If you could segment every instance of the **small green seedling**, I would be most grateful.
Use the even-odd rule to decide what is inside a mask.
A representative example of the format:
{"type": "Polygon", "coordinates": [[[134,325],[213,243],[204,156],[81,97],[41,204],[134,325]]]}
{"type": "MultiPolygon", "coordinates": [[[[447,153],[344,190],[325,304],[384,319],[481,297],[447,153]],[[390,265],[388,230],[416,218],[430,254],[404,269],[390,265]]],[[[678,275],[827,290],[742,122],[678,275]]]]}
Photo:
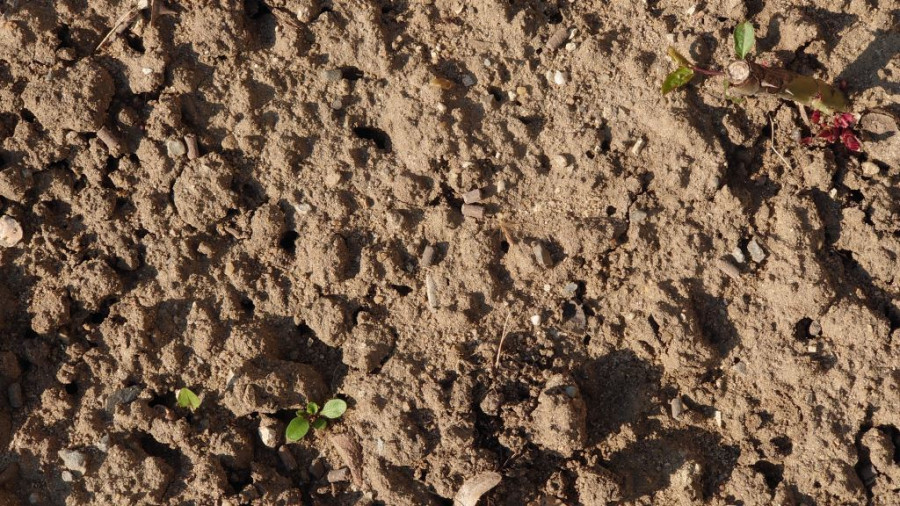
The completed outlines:
{"type": "Polygon", "coordinates": [[[178,390],[176,393],[177,406],[183,408],[188,408],[193,411],[200,407],[201,402],[198,396],[188,388],[185,387],[178,390]]]}
{"type": "Polygon", "coordinates": [[[346,402],[340,399],[331,399],[325,403],[324,407],[320,408],[315,402],[308,402],[305,409],[298,410],[295,417],[291,420],[286,429],[285,435],[288,442],[295,442],[305,437],[311,428],[319,430],[324,429],[327,425],[327,419],[335,420],[341,417],[347,408],[346,402]]]}

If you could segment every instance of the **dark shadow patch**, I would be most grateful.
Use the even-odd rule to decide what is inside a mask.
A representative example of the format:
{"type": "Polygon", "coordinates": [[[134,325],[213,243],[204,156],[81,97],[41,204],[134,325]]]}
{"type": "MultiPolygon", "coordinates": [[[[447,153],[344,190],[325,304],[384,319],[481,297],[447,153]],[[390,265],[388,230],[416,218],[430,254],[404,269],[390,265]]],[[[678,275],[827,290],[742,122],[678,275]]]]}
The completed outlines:
{"type": "Polygon", "coordinates": [[[387,133],[381,129],[370,127],[355,127],[352,131],[355,136],[361,139],[372,141],[378,149],[388,152],[392,152],[392,145],[391,140],[387,133]]]}

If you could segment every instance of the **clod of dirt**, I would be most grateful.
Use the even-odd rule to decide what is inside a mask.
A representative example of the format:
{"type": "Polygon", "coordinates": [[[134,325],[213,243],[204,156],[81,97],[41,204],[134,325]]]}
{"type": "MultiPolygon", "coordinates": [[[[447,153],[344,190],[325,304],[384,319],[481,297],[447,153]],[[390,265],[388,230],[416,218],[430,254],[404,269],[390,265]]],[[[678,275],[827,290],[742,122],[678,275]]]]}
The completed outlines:
{"type": "Polygon", "coordinates": [[[219,154],[213,153],[206,156],[190,161],[176,180],[173,190],[174,203],[180,217],[187,223],[197,229],[203,231],[210,229],[226,217],[229,209],[236,206],[236,199],[230,188],[232,181],[234,170],[219,154]]]}
{"type": "Polygon", "coordinates": [[[258,364],[251,362],[235,374],[232,387],[223,397],[223,404],[237,417],[245,416],[252,413],[273,413],[285,409],[300,409],[309,400],[323,398],[327,391],[325,384],[319,373],[309,365],[279,360],[267,360],[258,364]]]}
{"type": "Polygon", "coordinates": [[[338,234],[332,234],[326,241],[315,240],[305,242],[302,238],[298,240],[298,251],[297,256],[298,266],[303,273],[307,274],[312,282],[321,286],[327,286],[345,279],[350,261],[350,254],[345,238],[338,234]]]}
{"type": "Polygon", "coordinates": [[[172,468],[161,458],[148,456],[142,450],[122,445],[115,445],[110,449],[98,471],[88,476],[85,481],[85,490],[94,495],[93,499],[99,504],[129,504],[134,502],[136,498],[143,497],[147,504],[159,504],[174,475],[172,468]],[[137,468],[141,471],[139,477],[133,474],[137,468]]]}
{"type": "Polygon", "coordinates": [[[98,311],[104,300],[121,290],[121,280],[115,271],[106,263],[100,260],[90,260],[79,265],[74,269],[72,282],[69,286],[70,292],[75,300],[80,301],[85,308],[90,311],[98,311]]]}
{"type": "Polygon", "coordinates": [[[579,468],[576,473],[576,486],[580,503],[586,506],[603,506],[621,500],[622,490],[621,479],[611,472],[602,468],[593,469],[579,468]]]}
{"type": "Polygon", "coordinates": [[[873,111],[863,115],[860,120],[860,127],[863,141],[865,142],[864,149],[871,158],[885,163],[893,167],[900,167],[900,127],[897,118],[885,112],[873,111]]]}
{"type": "Polygon", "coordinates": [[[304,312],[306,325],[310,327],[320,341],[330,346],[338,346],[345,340],[349,324],[349,317],[344,305],[339,301],[326,297],[319,297],[308,310],[304,312]]]}
{"type": "Polygon", "coordinates": [[[106,70],[97,63],[89,59],[84,59],[72,67],[53,72],[44,80],[31,82],[22,95],[25,106],[46,129],[65,129],[80,132],[95,132],[103,125],[115,90],[113,79],[106,70]]]}
{"type": "Polygon", "coordinates": [[[501,481],[502,477],[499,473],[493,472],[484,472],[467,478],[462,484],[454,498],[454,506],[476,506],[480,497],[498,485],[501,481]]]}
{"type": "Polygon", "coordinates": [[[20,167],[12,166],[0,171],[0,196],[9,200],[17,202],[22,202],[30,185],[25,173],[20,167]]]}
{"type": "Polygon", "coordinates": [[[580,390],[572,377],[561,375],[555,375],[548,380],[545,388],[538,398],[538,406],[532,413],[531,430],[535,443],[549,450],[555,451],[568,458],[576,451],[581,450],[587,440],[586,417],[586,410],[585,403],[581,396],[580,390]]]}
{"type": "Polygon", "coordinates": [[[0,218],[0,247],[12,247],[19,243],[23,237],[23,232],[22,228],[14,218],[5,215],[0,218]]]}
{"type": "Polygon", "coordinates": [[[381,326],[373,324],[360,324],[353,329],[350,339],[344,343],[343,352],[343,362],[348,366],[368,372],[372,371],[377,368],[393,349],[395,339],[389,330],[381,326]]]}
{"type": "Polygon", "coordinates": [[[353,481],[356,486],[362,486],[363,482],[363,472],[362,474],[363,459],[362,448],[355,438],[348,434],[334,434],[329,438],[332,444],[344,463],[350,470],[353,481]]]}
{"type": "Polygon", "coordinates": [[[40,334],[46,334],[54,331],[70,321],[69,301],[64,290],[50,286],[42,282],[36,288],[29,307],[29,311],[32,315],[31,326],[34,331],[40,334]]]}

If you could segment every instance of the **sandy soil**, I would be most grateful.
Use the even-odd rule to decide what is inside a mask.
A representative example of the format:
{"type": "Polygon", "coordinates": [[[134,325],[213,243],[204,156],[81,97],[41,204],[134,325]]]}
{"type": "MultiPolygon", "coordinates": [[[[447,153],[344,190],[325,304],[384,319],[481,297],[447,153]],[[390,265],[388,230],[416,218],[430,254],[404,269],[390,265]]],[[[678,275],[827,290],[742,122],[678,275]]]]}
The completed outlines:
{"type": "Polygon", "coordinates": [[[0,504],[194,504],[437,505],[470,504],[488,487],[479,504],[544,505],[662,504],[767,505],[900,504],[900,133],[900,8],[891,0],[750,1],[331,0],[195,0],[134,12],[132,3],[107,0],[0,0],[0,216],[0,485],[0,504]],[[843,79],[862,123],[863,154],[832,146],[801,147],[807,128],[796,106],[770,97],[727,102],[718,79],[702,79],[663,99],[658,87],[671,66],[664,53],[670,43],[702,65],[715,67],[731,60],[731,29],[752,18],[759,34],[756,58],[831,81],[843,79]],[[283,432],[295,409],[336,396],[349,402],[343,419],[295,444],[285,444],[283,432]],[[195,412],[176,406],[174,390],[187,385],[203,399],[195,412]]]}

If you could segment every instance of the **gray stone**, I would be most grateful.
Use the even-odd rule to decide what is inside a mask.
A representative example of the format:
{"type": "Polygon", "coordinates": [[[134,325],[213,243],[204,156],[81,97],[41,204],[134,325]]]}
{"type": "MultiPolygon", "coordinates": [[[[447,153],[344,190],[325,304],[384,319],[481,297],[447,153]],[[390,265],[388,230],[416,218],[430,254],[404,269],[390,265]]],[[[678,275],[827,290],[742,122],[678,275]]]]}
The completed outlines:
{"type": "Polygon", "coordinates": [[[753,261],[757,263],[761,262],[766,258],[766,254],[754,237],[747,245],[747,249],[750,256],[753,261]]]}
{"type": "Polygon", "coordinates": [[[10,406],[15,409],[20,409],[23,405],[23,396],[22,389],[20,383],[16,382],[9,385],[8,390],[8,395],[10,406]]]}
{"type": "Polygon", "coordinates": [[[58,452],[58,455],[62,461],[65,468],[69,470],[84,474],[87,469],[87,456],[82,452],[77,450],[63,449],[58,452]]]}

